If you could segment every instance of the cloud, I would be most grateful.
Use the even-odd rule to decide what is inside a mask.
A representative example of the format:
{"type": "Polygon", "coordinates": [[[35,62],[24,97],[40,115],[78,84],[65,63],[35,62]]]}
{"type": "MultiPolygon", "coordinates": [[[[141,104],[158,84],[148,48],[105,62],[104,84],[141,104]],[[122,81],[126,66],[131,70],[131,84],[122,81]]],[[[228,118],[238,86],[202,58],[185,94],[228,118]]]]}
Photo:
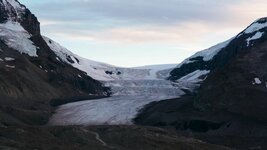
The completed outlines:
{"type": "Polygon", "coordinates": [[[191,22],[187,23],[167,26],[149,25],[126,27],[110,28],[103,30],[98,31],[90,30],[83,28],[79,28],[79,29],[72,27],[68,29],[64,28],[55,28],[55,25],[48,26],[44,29],[46,33],[52,33],[52,34],[62,38],[67,38],[70,40],[76,40],[88,42],[109,43],[113,43],[123,45],[141,45],[147,43],[153,44],[154,43],[158,43],[174,45],[189,45],[188,48],[196,48],[195,45],[205,44],[197,50],[200,50],[200,48],[207,48],[204,46],[210,46],[213,44],[217,44],[217,42],[221,42],[221,37],[226,39],[238,34],[237,30],[234,28],[227,28],[210,25],[202,23],[191,22]],[[212,41],[209,39],[216,39],[218,40],[212,41]]]}
{"type": "MultiPolygon", "coordinates": [[[[177,57],[181,61],[185,55],[188,56],[196,51],[203,49],[223,41],[237,34],[257,18],[264,17],[266,13],[267,4],[265,0],[167,0],[73,0],[41,0],[37,1],[27,0],[19,0],[28,6],[32,12],[36,14],[41,23],[42,33],[72,48],[78,47],[79,51],[86,51],[91,46],[98,51],[90,51],[90,55],[99,55],[98,60],[103,60],[103,52],[121,50],[118,54],[118,57],[123,55],[123,51],[129,50],[133,51],[133,47],[137,47],[134,51],[144,53],[145,49],[162,51],[162,57],[168,53],[172,53],[173,59],[172,63],[176,61],[175,54],[177,49],[177,57]]],[[[110,58],[109,62],[115,58],[110,58]]]]}
{"type": "Polygon", "coordinates": [[[214,1],[208,0],[197,1],[193,0],[167,0],[169,1],[161,0],[146,0],[148,1],[140,0],[72,0],[67,0],[63,1],[48,1],[41,3],[36,4],[34,7],[39,11],[39,15],[45,18],[53,19],[58,20],[70,20],[77,21],[75,20],[85,21],[104,20],[102,19],[118,22],[122,24],[124,23],[128,25],[130,23],[141,24],[145,23],[150,24],[164,24],[177,23],[187,21],[218,21],[220,22],[226,19],[231,14],[226,13],[231,5],[235,5],[236,3],[229,0],[218,0],[214,1]]]}
{"type": "Polygon", "coordinates": [[[162,41],[162,42],[183,40],[184,37],[191,36],[191,42],[200,37],[205,33],[216,33],[216,30],[232,31],[234,29],[241,29],[245,27],[253,20],[264,15],[266,6],[264,0],[218,0],[214,1],[210,0],[202,0],[200,1],[190,0],[140,0],[65,0],[43,0],[45,1],[31,2],[30,8],[37,14],[41,21],[42,28],[46,32],[51,32],[57,34],[68,35],[79,34],[79,37],[94,37],[93,39],[98,39],[111,41],[134,42],[141,42],[162,41]]]}

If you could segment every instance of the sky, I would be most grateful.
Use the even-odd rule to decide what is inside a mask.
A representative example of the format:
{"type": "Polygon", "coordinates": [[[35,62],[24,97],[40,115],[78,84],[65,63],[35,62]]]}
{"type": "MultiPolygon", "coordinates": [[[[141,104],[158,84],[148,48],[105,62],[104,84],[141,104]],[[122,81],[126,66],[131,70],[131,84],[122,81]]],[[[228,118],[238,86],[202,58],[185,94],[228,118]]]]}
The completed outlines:
{"type": "Polygon", "coordinates": [[[196,52],[210,47],[216,44],[227,40],[236,35],[258,18],[265,17],[267,5],[266,0],[63,0],[18,0],[23,4],[27,6],[38,18],[41,23],[41,30],[42,34],[56,41],[73,52],[83,57],[94,60],[119,66],[128,67],[140,66],[156,64],[174,64],[179,63],[196,52]]]}

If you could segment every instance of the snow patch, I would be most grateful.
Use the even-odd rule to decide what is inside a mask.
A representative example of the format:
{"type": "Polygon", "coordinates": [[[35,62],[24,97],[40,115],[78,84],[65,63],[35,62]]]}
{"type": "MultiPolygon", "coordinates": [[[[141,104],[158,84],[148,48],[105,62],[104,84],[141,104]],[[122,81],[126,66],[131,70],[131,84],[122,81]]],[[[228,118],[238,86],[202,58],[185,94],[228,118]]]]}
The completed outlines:
{"type": "Polygon", "coordinates": [[[256,32],[254,36],[249,38],[245,41],[247,41],[247,46],[249,46],[250,42],[250,41],[255,40],[261,38],[264,33],[265,32],[257,32],[257,34],[256,32]]]}
{"type": "Polygon", "coordinates": [[[254,78],[254,83],[253,81],[254,86],[256,83],[257,85],[262,84],[262,81],[258,78],[254,78]]]}
{"type": "Polygon", "coordinates": [[[182,66],[186,64],[189,64],[195,62],[195,60],[191,60],[198,57],[202,57],[203,59],[203,61],[208,61],[212,60],[214,56],[229,44],[233,39],[233,38],[230,39],[224,42],[218,44],[214,46],[207,49],[201,51],[186,59],[181,63],[177,66],[176,67],[176,68],[180,68],[182,66]]]}
{"type": "Polygon", "coordinates": [[[23,54],[28,54],[28,55],[33,57],[37,57],[37,51],[36,46],[34,46],[32,41],[29,38],[32,36],[17,22],[8,21],[8,22],[1,24],[0,25],[0,39],[4,41],[7,46],[13,49],[18,51],[23,54]]]}
{"type": "Polygon", "coordinates": [[[7,65],[5,65],[5,67],[13,69],[15,69],[15,66],[7,65]]]}
{"type": "Polygon", "coordinates": [[[173,82],[173,84],[182,89],[186,89],[192,92],[198,87],[199,87],[200,83],[205,80],[207,76],[210,72],[209,70],[197,70],[179,79],[175,82],[173,82]]]}
{"type": "Polygon", "coordinates": [[[16,58],[7,57],[3,58],[7,61],[14,61],[15,59],[16,58]]]}
{"type": "Polygon", "coordinates": [[[200,78],[201,76],[209,74],[211,72],[208,70],[197,70],[179,79],[178,82],[190,82],[197,83],[202,81],[204,80],[200,78]]]}
{"type": "Polygon", "coordinates": [[[61,61],[60,60],[57,56],[56,59],[57,61],[61,61]]]}
{"type": "Polygon", "coordinates": [[[4,60],[0,58],[0,62],[1,60],[3,63],[4,60]]]}
{"type": "Polygon", "coordinates": [[[219,44],[216,45],[210,48],[199,52],[194,55],[193,54],[193,58],[199,57],[203,57],[203,60],[206,61],[210,61],[219,51],[227,46],[230,42],[231,41],[233,40],[231,39],[229,40],[228,40],[219,44]]]}
{"type": "Polygon", "coordinates": [[[259,30],[264,28],[267,27],[267,22],[261,23],[260,23],[256,21],[257,22],[255,22],[244,31],[244,33],[249,34],[247,33],[252,33],[256,31],[260,31],[259,30]]]}

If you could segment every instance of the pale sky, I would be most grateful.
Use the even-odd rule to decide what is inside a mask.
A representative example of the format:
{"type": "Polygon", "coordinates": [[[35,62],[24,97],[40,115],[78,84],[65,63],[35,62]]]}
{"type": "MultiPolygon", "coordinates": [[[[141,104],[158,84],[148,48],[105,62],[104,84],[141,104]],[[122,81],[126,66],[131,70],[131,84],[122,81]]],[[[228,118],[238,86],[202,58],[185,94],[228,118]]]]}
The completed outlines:
{"type": "Polygon", "coordinates": [[[156,64],[178,63],[198,51],[207,48],[224,41],[234,36],[240,32],[256,19],[267,16],[267,4],[266,0],[20,0],[21,3],[26,5],[38,18],[41,23],[41,28],[42,34],[51,38],[78,55],[86,58],[119,66],[129,67],[156,64]]]}

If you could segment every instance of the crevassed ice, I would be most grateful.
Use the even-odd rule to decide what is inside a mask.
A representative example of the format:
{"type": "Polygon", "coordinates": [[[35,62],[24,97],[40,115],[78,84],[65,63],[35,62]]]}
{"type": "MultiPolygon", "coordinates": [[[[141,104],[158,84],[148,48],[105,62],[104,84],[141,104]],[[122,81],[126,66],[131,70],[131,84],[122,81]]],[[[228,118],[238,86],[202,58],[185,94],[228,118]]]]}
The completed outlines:
{"type": "Polygon", "coordinates": [[[145,105],[155,101],[158,101],[166,99],[177,98],[185,93],[181,90],[171,85],[170,81],[164,80],[118,80],[110,82],[106,83],[111,87],[113,93],[112,97],[97,100],[93,100],[73,103],[61,106],[59,108],[50,120],[49,124],[54,125],[106,125],[104,124],[113,125],[128,125],[133,123],[132,121],[138,113],[145,105]]]}
{"type": "Polygon", "coordinates": [[[145,105],[156,101],[160,101],[166,99],[170,99],[179,97],[185,94],[181,87],[192,88],[192,91],[203,79],[198,78],[209,73],[209,71],[207,70],[198,70],[182,78],[176,84],[179,86],[175,86],[171,81],[158,79],[156,80],[148,80],[144,79],[134,80],[121,80],[107,81],[106,84],[107,86],[111,87],[113,93],[112,97],[96,100],[92,100],[86,101],[67,104],[59,107],[49,122],[50,125],[128,125],[133,123],[132,121],[138,113],[145,105]],[[184,84],[191,82],[190,86],[184,84]]]}
{"type": "Polygon", "coordinates": [[[32,41],[29,39],[31,36],[18,22],[8,21],[6,23],[0,24],[0,36],[1,40],[3,40],[7,46],[24,54],[28,54],[28,55],[33,57],[37,57],[37,50],[36,46],[34,46],[32,41]]]}

